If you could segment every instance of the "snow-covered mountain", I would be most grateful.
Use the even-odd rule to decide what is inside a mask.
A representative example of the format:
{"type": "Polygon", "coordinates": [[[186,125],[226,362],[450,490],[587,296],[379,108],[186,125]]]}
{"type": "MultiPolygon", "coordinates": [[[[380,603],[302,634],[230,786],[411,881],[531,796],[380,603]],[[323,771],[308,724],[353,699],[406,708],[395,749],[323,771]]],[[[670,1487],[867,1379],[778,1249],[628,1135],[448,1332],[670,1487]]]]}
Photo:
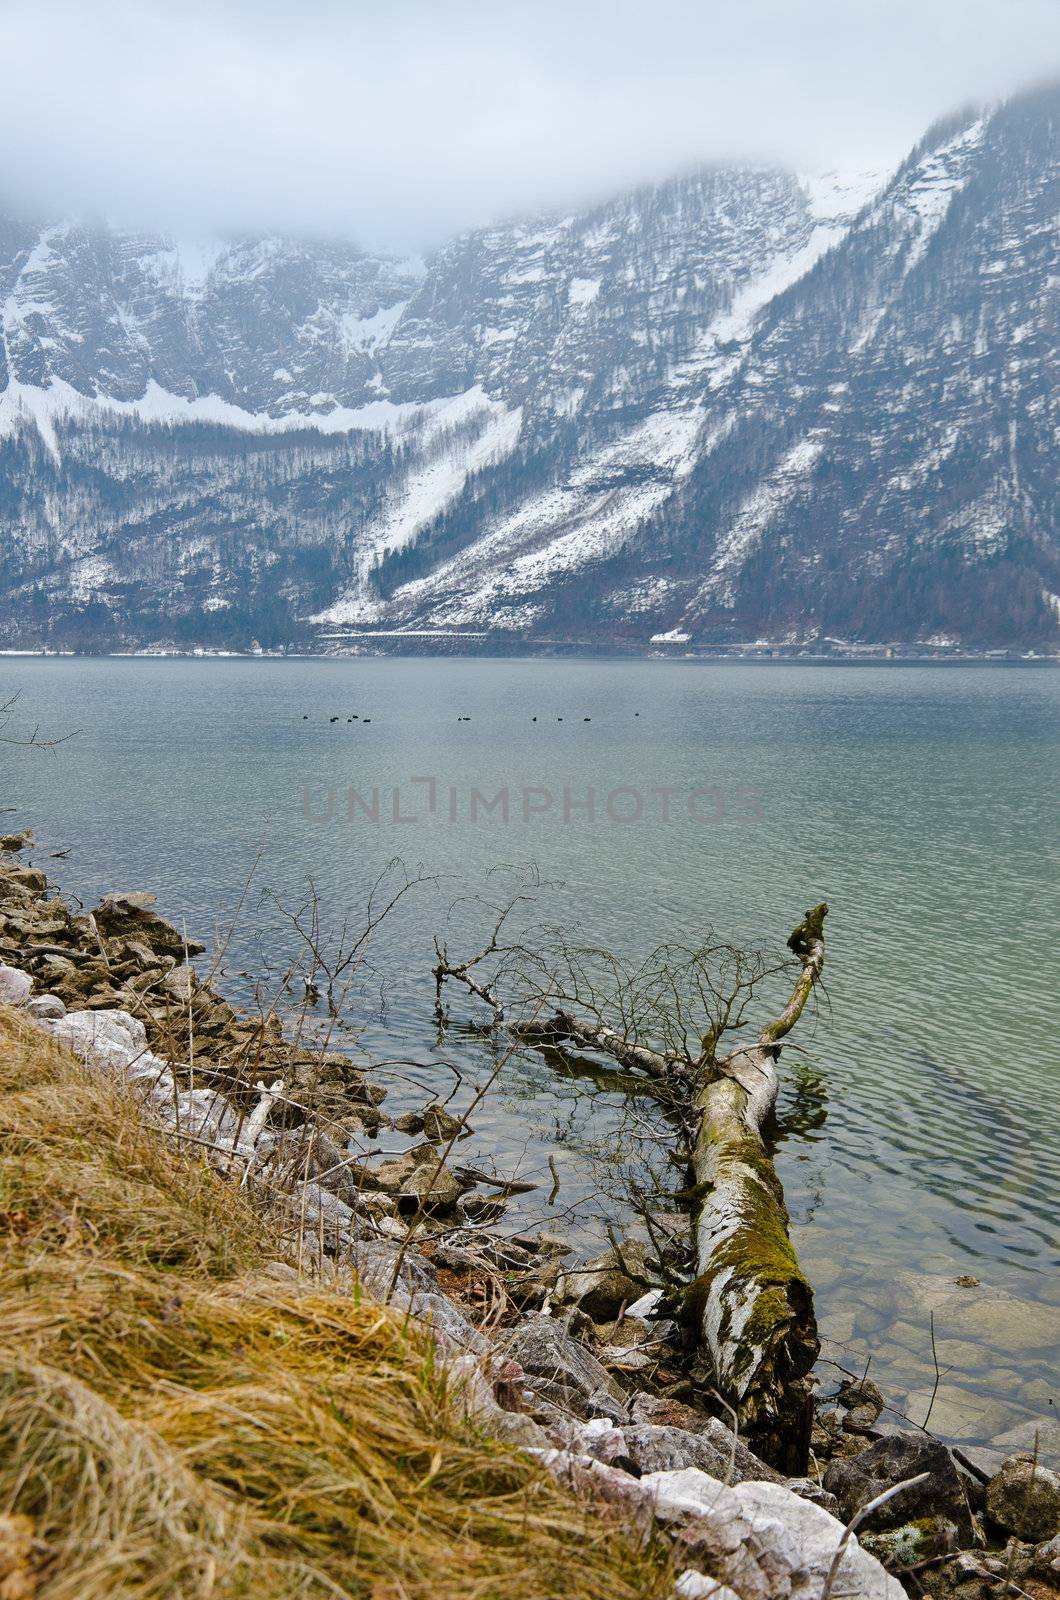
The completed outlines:
{"type": "Polygon", "coordinates": [[[937,126],[894,176],[803,178],[773,169],[711,169],[623,196],[580,215],[517,221],[460,236],[426,263],[393,261],[341,244],[258,239],[199,249],[84,225],[0,221],[0,621],[9,640],[51,639],[95,646],[160,638],[277,642],[314,629],[473,629],[510,642],[544,637],[644,647],[659,633],[698,641],[835,634],[864,639],[955,637],[974,644],[1037,644],[1056,638],[1060,571],[1050,466],[1058,92],[1051,89],[937,126]]]}

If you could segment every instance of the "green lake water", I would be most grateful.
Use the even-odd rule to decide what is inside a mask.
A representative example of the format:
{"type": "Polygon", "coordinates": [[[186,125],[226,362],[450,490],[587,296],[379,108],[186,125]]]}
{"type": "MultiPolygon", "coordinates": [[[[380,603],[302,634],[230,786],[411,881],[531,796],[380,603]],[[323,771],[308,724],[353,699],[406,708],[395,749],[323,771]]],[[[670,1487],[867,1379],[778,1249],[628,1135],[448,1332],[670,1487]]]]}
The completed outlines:
{"type": "MultiPolygon", "coordinates": [[[[931,1425],[954,1439],[981,1443],[1033,1418],[1055,1428],[1060,1193],[1060,1043],[1057,783],[1060,674],[1043,669],[450,660],[6,660],[0,663],[3,696],[19,691],[18,718],[51,734],[80,730],[52,756],[7,748],[3,770],[8,826],[33,825],[58,884],[86,900],[115,888],[152,888],[164,913],[207,939],[226,925],[254,868],[226,965],[232,998],[282,963],[287,932],[264,888],[295,899],[311,874],[328,917],[359,916],[369,884],[393,855],[440,876],[407,900],[375,944],[374,969],[388,980],[384,1013],[367,988],[358,1001],[367,1049],[413,1062],[388,1105],[451,1088],[450,1061],[471,1081],[489,1064],[484,1045],[457,1027],[438,1045],[432,1019],[432,933],[474,927],[474,908],[448,909],[497,863],[536,864],[544,880],[539,914],[635,957],[664,939],[694,942],[711,926],[731,940],[776,948],[812,902],[829,900],[827,1001],[784,1058],[778,1160],[803,1261],[816,1287],[826,1357],[872,1371],[894,1405],[922,1423],[934,1381],[929,1312],[943,1374],[931,1425]],[[961,1300],[957,1276],[980,1279],[961,1300]]],[[[562,1225],[589,1250],[620,1202],[602,1200],[589,1146],[621,1139],[623,1096],[557,1075],[534,1056],[511,1067],[477,1118],[467,1155],[541,1183],[519,1214],[540,1219],[551,1154],[561,1178],[562,1225]]]]}

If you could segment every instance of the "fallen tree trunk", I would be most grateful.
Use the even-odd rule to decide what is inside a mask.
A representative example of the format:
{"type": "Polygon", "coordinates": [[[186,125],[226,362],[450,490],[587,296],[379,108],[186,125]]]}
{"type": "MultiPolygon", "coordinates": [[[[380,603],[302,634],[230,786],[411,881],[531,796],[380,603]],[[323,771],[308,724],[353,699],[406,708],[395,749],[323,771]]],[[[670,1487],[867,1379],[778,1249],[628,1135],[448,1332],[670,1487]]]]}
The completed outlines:
{"type": "Polygon", "coordinates": [[[487,982],[472,977],[472,968],[499,952],[500,918],[488,947],[465,962],[452,965],[442,944],[434,972],[439,998],[446,981],[457,981],[493,1009],[495,1026],[506,1025],[511,1036],[536,1048],[574,1046],[604,1053],[680,1108],[691,1147],[692,1186],[685,1194],[690,1201],[696,1277],[683,1293],[683,1313],[693,1322],[711,1363],[715,1389],[763,1458],[797,1476],[805,1471],[809,1445],[810,1393],[806,1378],[819,1353],[812,1292],[797,1263],[780,1183],[762,1136],[779,1094],[776,1064],[782,1041],[799,1020],[823,969],[825,904],[809,911],[787,941],[801,967],[782,1014],[762,1028],[755,1043],[721,1055],[717,1047],[725,1034],[740,1029],[760,983],[780,970],[725,946],[661,947],[646,967],[629,976],[608,952],[563,949],[555,968],[538,962],[546,980],[524,998],[539,1007],[535,1015],[508,1023],[495,978],[487,982]],[[711,1023],[705,1033],[689,1028],[698,1003],[711,1023]],[[654,1024],[664,1048],[644,1040],[645,1017],[654,1024]]]}
{"type": "Polygon", "coordinates": [[[803,964],[785,1011],[762,1029],[757,1042],[720,1059],[698,1092],[700,1118],[693,1151],[694,1197],[693,1214],[697,1277],[688,1294],[703,1344],[711,1357],[718,1389],[761,1454],[773,1464],[797,1474],[805,1470],[809,1428],[809,1391],[805,1380],[819,1353],[812,1293],[791,1244],[782,1189],[762,1135],[779,1093],[776,1066],[781,1041],[797,1022],[823,969],[825,904],[812,909],[787,942],[803,964]]]}
{"type": "Polygon", "coordinates": [[[560,1010],[550,1017],[511,1024],[510,1031],[513,1036],[529,1044],[540,1045],[552,1044],[557,1046],[572,1043],[583,1049],[598,1050],[609,1055],[621,1065],[631,1070],[641,1070],[653,1078],[664,1079],[675,1069],[676,1060],[637,1043],[632,1043],[614,1029],[599,1021],[591,1021],[577,1018],[570,1013],[560,1010]]]}

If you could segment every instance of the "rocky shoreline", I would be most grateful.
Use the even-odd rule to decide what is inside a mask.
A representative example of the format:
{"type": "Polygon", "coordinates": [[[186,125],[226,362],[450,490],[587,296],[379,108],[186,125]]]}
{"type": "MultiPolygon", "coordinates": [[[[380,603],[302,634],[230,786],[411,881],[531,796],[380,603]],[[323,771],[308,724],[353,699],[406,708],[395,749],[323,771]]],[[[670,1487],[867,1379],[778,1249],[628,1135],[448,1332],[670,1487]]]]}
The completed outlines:
{"type": "Polygon", "coordinates": [[[321,1269],[356,1276],[375,1296],[429,1324],[476,1423],[539,1457],[552,1473],[625,1508],[644,1532],[663,1530],[686,1568],[677,1591],[688,1598],[728,1589],[745,1600],[829,1594],[899,1596],[902,1590],[968,1600],[1010,1592],[1042,1600],[1060,1593],[1060,1479],[1040,1451],[1016,1451],[992,1474],[926,1432],[884,1423],[885,1397],[868,1375],[842,1371],[818,1396],[811,1440],[811,1477],[790,1480],[757,1458],[730,1429],[701,1357],[667,1309],[650,1251],[639,1239],[624,1239],[591,1263],[572,1263],[568,1242],[541,1230],[508,1237],[498,1228],[505,1183],[458,1161],[462,1122],[437,1103],[392,1119],[383,1108],[387,1087],[339,1050],[272,1014],[242,1015],[191,962],[205,951],[155,913],[149,894],[108,894],[91,913],[67,904],[34,861],[31,833],[0,839],[0,1000],[68,1044],[92,1066],[123,1075],[152,1119],[262,1200],[277,1228],[276,1276],[321,1269]],[[392,1129],[421,1141],[400,1154],[379,1152],[378,1136],[392,1129]],[[837,1570],[828,1577],[844,1526],[860,1518],[837,1570]],[[866,1515],[866,1508],[900,1484],[907,1484],[866,1515]]]}

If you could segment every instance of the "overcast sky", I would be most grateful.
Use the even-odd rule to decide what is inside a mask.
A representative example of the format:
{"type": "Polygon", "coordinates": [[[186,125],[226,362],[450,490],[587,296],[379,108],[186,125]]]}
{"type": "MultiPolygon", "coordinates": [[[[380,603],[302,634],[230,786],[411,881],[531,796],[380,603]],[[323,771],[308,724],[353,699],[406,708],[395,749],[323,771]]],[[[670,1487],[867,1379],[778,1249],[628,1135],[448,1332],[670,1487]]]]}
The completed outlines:
{"type": "Polygon", "coordinates": [[[51,211],[89,210],[190,235],[259,227],[350,235],[367,244],[403,250],[428,247],[452,230],[529,208],[562,206],[715,159],[770,158],[803,168],[893,166],[933,119],[971,99],[1003,95],[1060,67],[1060,0],[419,0],[0,0],[3,155],[0,190],[7,202],[51,211]]]}

